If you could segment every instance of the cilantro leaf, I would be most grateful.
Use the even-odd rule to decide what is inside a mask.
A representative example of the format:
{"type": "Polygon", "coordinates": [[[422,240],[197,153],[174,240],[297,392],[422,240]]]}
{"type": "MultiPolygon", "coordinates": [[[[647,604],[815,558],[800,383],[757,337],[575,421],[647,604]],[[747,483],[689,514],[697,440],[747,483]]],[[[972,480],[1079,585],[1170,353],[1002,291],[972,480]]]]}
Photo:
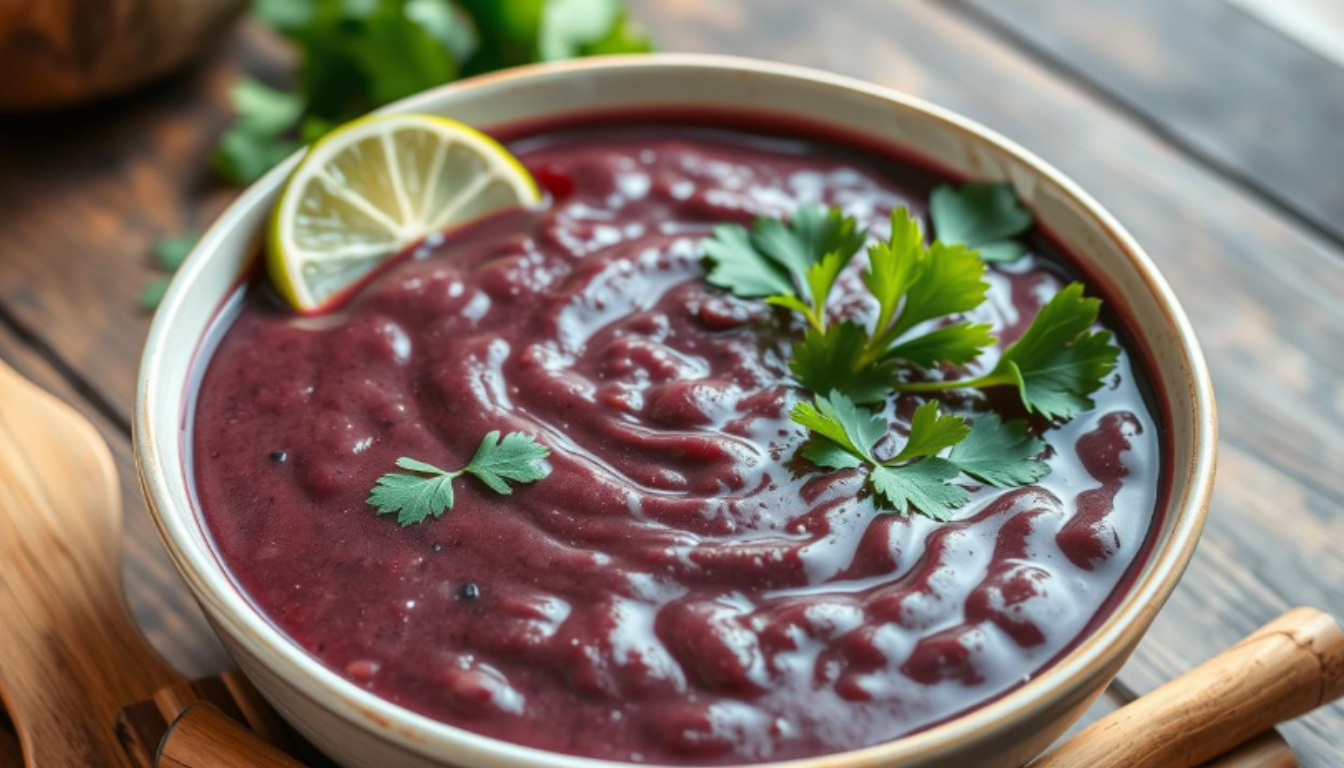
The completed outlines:
{"type": "Polygon", "coordinates": [[[160,276],[153,279],[142,291],[137,302],[140,309],[147,313],[152,313],[159,305],[166,293],[172,278],[165,276],[160,276]]]}
{"type": "Polygon", "coordinates": [[[1068,418],[1095,406],[1089,395],[1101,387],[1104,379],[1115,367],[1120,349],[1114,345],[1110,331],[1087,332],[1096,322],[1101,304],[1099,299],[1083,297],[1083,285],[1075,282],[1068,285],[1043,306],[1025,333],[1006,350],[994,370],[987,378],[1016,384],[1025,407],[1048,418],[1068,418]]]}
{"type": "Polygon", "coordinates": [[[524,433],[510,433],[501,439],[498,430],[486,435],[470,463],[458,470],[451,471],[408,457],[397,458],[396,465],[409,473],[387,473],[377,480],[366,502],[374,507],[378,515],[396,514],[398,522],[402,527],[422,522],[432,516],[437,518],[454,505],[453,480],[464,474],[472,474],[493,491],[505,495],[513,492],[509,482],[528,483],[542,479],[550,473],[543,460],[549,455],[549,450],[524,433]]]}
{"type": "Polygon", "coordinates": [[[869,267],[863,276],[864,283],[879,304],[879,314],[875,324],[878,336],[890,327],[903,298],[916,278],[923,258],[923,237],[918,223],[905,207],[892,210],[891,217],[891,235],[886,243],[876,243],[868,249],[869,267]]]}
{"type": "Polygon", "coordinates": [[[863,245],[866,234],[853,217],[846,216],[837,208],[809,205],[798,208],[789,222],[767,216],[755,219],[749,234],[743,227],[729,225],[717,227],[712,237],[703,242],[705,258],[710,264],[708,281],[746,299],[766,297],[767,303],[797,311],[805,317],[812,328],[823,332],[826,328],[825,310],[829,294],[839,274],[863,245]]]}
{"type": "Polygon", "coordinates": [[[795,405],[791,412],[791,417],[796,423],[809,429],[820,439],[827,441],[861,461],[876,463],[870,448],[888,432],[885,420],[860,407],[841,393],[832,391],[829,396],[816,396],[813,403],[801,402],[795,405]]]}
{"type": "Polygon", "coordinates": [[[803,340],[794,346],[789,366],[794,376],[805,389],[815,393],[838,391],[857,403],[875,403],[883,400],[890,394],[895,376],[894,368],[884,361],[864,362],[862,358],[868,338],[863,328],[849,320],[820,331],[812,328],[807,331],[803,340]]]}
{"type": "Polygon", "coordinates": [[[865,462],[842,446],[828,439],[820,437],[814,437],[806,442],[799,450],[799,454],[814,464],[820,467],[834,469],[846,469],[857,468],[865,462]]]}
{"type": "Polygon", "coordinates": [[[993,370],[982,376],[964,380],[924,382],[896,382],[894,389],[907,392],[929,392],[960,388],[984,388],[1009,385],[1016,387],[1026,409],[1050,419],[1068,419],[1096,405],[1089,395],[1102,387],[1105,378],[1116,366],[1120,350],[1109,331],[1089,331],[1099,316],[1101,300],[1083,297],[1083,284],[1075,282],[1068,285],[1042,307],[1025,333],[1006,349],[993,370]]]}
{"type": "Polygon", "coordinates": [[[550,472],[543,461],[551,452],[526,434],[516,432],[508,434],[501,439],[498,430],[487,434],[465,471],[472,474],[497,493],[508,496],[512,492],[508,482],[529,483],[545,478],[550,472]]]}
{"type": "Polygon", "coordinates": [[[914,463],[900,466],[876,465],[868,477],[875,493],[897,512],[908,513],[914,510],[940,522],[950,519],[951,513],[969,502],[969,493],[963,488],[950,482],[960,474],[960,470],[952,463],[940,458],[929,458],[914,463]]]}
{"type": "Polygon", "coordinates": [[[752,243],[769,258],[782,266],[797,279],[804,275],[810,267],[829,254],[838,253],[843,264],[848,262],[864,244],[866,233],[853,217],[845,216],[839,208],[805,205],[797,209],[788,224],[778,218],[763,217],[756,219],[752,229],[752,243]]]}
{"type": "Polygon", "coordinates": [[[905,303],[889,333],[893,341],[918,324],[944,316],[971,311],[983,303],[989,286],[984,280],[985,264],[974,252],[961,245],[946,245],[936,242],[926,250],[922,248],[918,260],[918,272],[905,293],[905,303]]]}
{"type": "Polygon", "coordinates": [[[1031,212],[1022,208],[1011,185],[1005,182],[991,183],[973,183],[957,187],[943,185],[934,191],[930,200],[930,216],[936,236],[941,242],[962,244],[970,249],[979,251],[979,257],[988,262],[1004,262],[1016,260],[1024,253],[1023,245],[1010,239],[1025,232],[1033,223],[1031,212]]]}
{"type": "Polygon", "coordinates": [[[930,369],[940,362],[962,365],[972,362],[982,353],[983,349],[995,343],[991,325],[984,324],[959,323],[933,330],[926,334],[897,343],[887,349],[883,357],[893,360],[903,360],[925,369],[930,369]]]}
{"type": "Polygon", "coordinates": [[[647,52],[651,47],[648,39],[637,26],[631,23],[623,12],[623,3],[619,0],[550,0],[544,4],[539,30],[538,48],[542,60],[552,61],[597,53],[632,53],[647,52]]]}
{"type": "Polygon", "coordinates": [[[863,275],[865,284],[879,303],[879,311],[872,335],[863,353],[863,361],[885,358],[891,360],[904,359],[926,369],[940,362],[965,365],[994,341],[988,326],[961,323],[950,327],[957,330],[939,329],[913,339],[903,338],[915,327],[930,320],[971,311],[984,301],[989,285],[984,279],[985,265],[974,252],[961,245],[944,245],[941,241],[925,247],[919,224],[905,207],[892,211],[892,234],[887,242],[874,244],[869,250],[869,270],[863,275]]]}
{"type": "Polygon", "coordinates": [[[403,457],[397,460],[397,465],[418,474],[388,473],[378,479],[366,502],[376,508],[378,515],[396,513],[398,522],[402,527],[422,522],[430,516],[439,517],[446,510],[452,508],[454,501],[452,482],[462,472],[449,472],[425,463],[403,457]]]}
{"type": "MultiPolygon", "coordinates": [[[[713,232],[713,236],[702,243],[706,259],[711,263],[707,278],[710,283],[744,298],[759,298],[777,295],[792,295],[795,287],[786,269],[769,258],[754,246],[749,232],[743,227],[736,225],[718,225],[713,232]]],[[[806,310],[806,304],[799,304],[806,310]]]]}
{"type": "Polygon", "coordinates": [[[935,457],[939,451],[957,444],[968,436],[971,429],[961,417],[950,414],[940,414],[937,401],[930,400],[918,407],[912,417],[909,436],[906,444],[900,452],[886,463],[897,463],[911,459],[935,457]]]}
{"type": "MultiPolygon", "coordinates": [[[[937,456],[939,452],[964,440],[972,430],[960,416],[940,413],[937,401],[928,401],[915,410],[905,447],[890,459],[883,461],[876,458],[872,448],[889,433],[886,421],[838,392],[816,396],[812,403],[800,402],[791,410],[792,421],[811,430],[811,437],[798,453],[822,469],[850,469],[868,465],[867,481],[879,506],[902,513],[918,512],[938,520],[946,520],[954,510],[966,504],[970,497],[967,491],[951,482],[963,472],[958,464],[937,456]]],[[[967,455],[969,464],[981,469],[985,463],[975,452],[967,455]]]]}
{"type": "Polygon", "coordinates": [[[947,459],[966,474],[990,485],[1003,488],[1014,487],[1034,483],[1051,472],[1049,466],[1038,458],[1046,447],[1044,441],[1028,436],[1026,421],[1016,420],[1003,423],[998,415],[992,412],[978,415],[971,426],[969,435],[952,449],[947,459]]]}

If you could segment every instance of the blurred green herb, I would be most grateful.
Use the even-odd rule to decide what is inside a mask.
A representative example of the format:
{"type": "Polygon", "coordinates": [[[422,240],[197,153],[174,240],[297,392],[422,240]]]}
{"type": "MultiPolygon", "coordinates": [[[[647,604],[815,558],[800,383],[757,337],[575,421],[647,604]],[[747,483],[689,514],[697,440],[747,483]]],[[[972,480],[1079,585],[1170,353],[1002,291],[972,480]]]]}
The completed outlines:
{"type": "Polygon", "coordinates": [[[300,63],[293,92],[279,90],[243,77],[230,92],[236,120],[222,136],[214,157],[214,166],[224,178],[237,183],[249,183],[305,143],[314,141],[336,126],[390,102],[461,77],[529,63],[597,54],[643,52],[651,49],[647,36],[627,18],[622,0],[256,0],[255,17],[287,37],[298,49],[300,63]]]}
{"type": "Polygon", "coordinates": [[[143,291],[139,300],[140,307],[147,312],[155,309],[161,301],[171,279],[171,274],[177,270],[185,260],[201,237],[197,232],[177,236],[161,238],[153,247],[154,265],[167,274],[157,277],[143,291]]]}
{"type": "MultiPolygon", "coordinates": [[[[624,0],[254,0],[253,17],[291,41],[299,53],[299,66],[290,91],[242,76],[229,91],[235,119],[221,136],[212,156],[212,166],[223,179],[238,184],[250,183],[302,146],[320,138],[334,127],[395,100],[459,78],[524,64],[593,55],[648,52],[652,44],[642,29],[628,18],[624,0]]],[[[146,311],[156,307],[167,287],[167,276],[148,285],[139,302],[146,311]]],[[[176,269],[159,260],[165,271],[176,269]]]]}

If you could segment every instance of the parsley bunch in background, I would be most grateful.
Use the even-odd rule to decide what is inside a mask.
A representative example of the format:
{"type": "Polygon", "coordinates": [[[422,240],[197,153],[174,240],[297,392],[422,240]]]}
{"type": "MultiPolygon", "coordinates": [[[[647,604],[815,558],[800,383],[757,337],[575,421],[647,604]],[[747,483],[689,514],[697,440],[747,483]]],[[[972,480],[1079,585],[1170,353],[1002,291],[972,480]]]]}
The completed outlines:
{"type": "Polygon", "coordinates": [[[303,144],[315,141],[334,127],[397,99],[467,76],[523,64],[598,54],[645,52],[650,49],[649,39],[626,15],[623,0],[258,0],[253,8],[256,18],[286,36],[298,49],[300,64],[293,90],[281,90],[244,76],[230,91],[236,120],[221,137],[213,162],[222,177],[237,183],[251,182],[303,144]]]}
{"type": "MultiPolygon", "coordinates": [[[[627,17],[624,0],[254,0],[253,18],[280,33],[296,47],[300,64],[291,89],[282,89],[244,75],[229,90],[235,120],[220,136],[211,165],[224,180],[237,184],[249,184],[303,145],[315,141],[339,125],[393,101],[460,78],[518,65],[592,55],[647,52],[652,48],[648,36],[627,17]]],[[[155,265],[170,274],[195,243],[195,237],[168,237],[155,246],[155,265]]],[[[169,278],[159,277],[141,293],[140,308],[151,312],[158,304],[169,278]]]]}

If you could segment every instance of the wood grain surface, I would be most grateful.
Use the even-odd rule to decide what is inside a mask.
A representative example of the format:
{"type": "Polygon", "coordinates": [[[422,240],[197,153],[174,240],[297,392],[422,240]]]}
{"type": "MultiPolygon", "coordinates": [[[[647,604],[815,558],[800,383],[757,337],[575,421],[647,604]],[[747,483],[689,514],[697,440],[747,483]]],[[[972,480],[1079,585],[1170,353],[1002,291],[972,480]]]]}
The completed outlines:
{"type": "MultiPolygon", "coordinates": [[[[928,0],[634,0],[634,12],[667,50],[726,52],[815,66],[901,89],[967,114],[1014,139],[1062,169],[1111,209],[1153,255],[1188,310],[1213,370],[1222,416],[1221,470],[1209,527],[1188,576],[1121,677],[1121,691],[1146,692],[1220,651],[1293,604],[1310,604],[1344,616],[1344,479],[1344,353],[1344,248],[1326,227],[1305,225],[1296,203],[1235,176],[1174,134],[1091,86],[1075,65],[1049,60],[973,8],[928,0]]],[[[127,498],[127,583],[133,611],[171,662],[192,676],[223,669],[223,658],[165,559],[134,489],[127,438],[138,355],[148,323],[134,303],[152,273],[147,247],[157,236],[205,225],[230,195],[212,183],[205,165],[215,136],[227,121],[226,86],[240,70],[281,79],[286,59],[274,40],[248,25],[202,65],[160,85],[97,110],[0,123],[0,356],[91,415],[112,446],[127,498]]],[[[1285,729],[1304,767],[1344,765],[1344,709],[1336,705],[1285,729]]],[[[1282,95],[1246,91],[1244,98],[1269,110],[1282,95]]],[[[1156,56],[1137,44],[1128,56],[1156,56]]],[[[1295,165],[1322,176],[1331,170],[1295,165]]],[[[1302,184],[1326,183],[1304,174],[1302,184]]]]}
{"type": "Polygon", "coordinates": [[[1043,58],[1073,72],[1082,86],[1118,103],[1135,118],[1243,184],[1337,238],[1344,234],[1344,142],[1337,140],[1344,121],[1344,79],[1339,66],[1223,0],[1025,0],[953,0],[977,10],[985,20],[1043,58]]]}
{"type": "Polygon", "coordinates": [[[294,759],[263,741],[258,740],[252,732],[211,704],[204,702],[197,702],[187,708],[171,726],[161,746],[155,768],[215,768],[224,764],[235,768],[307,768],[294,759]]]}

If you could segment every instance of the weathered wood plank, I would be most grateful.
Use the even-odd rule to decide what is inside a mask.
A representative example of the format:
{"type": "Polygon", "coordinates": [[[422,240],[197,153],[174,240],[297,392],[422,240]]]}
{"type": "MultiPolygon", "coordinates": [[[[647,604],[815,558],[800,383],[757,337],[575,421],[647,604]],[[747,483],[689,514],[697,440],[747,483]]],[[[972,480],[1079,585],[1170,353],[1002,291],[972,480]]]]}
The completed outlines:
{"type": "MultiPolygon", "coordinates": [[[[1205,541],[1181,588],[1121,678],[1140,693],[1202,662],[1295,603],[1309,603],[1344,616],[1344,537],[1344,517],[1338,511],[1344,492],[1336,469],[1344,459],[1344,392],[1339,383],[1344,370],[1344,310],[1336,299],[1344,289],[1344,254],[1326,239],[1310,233],[1107,104],[939,4],[836,0],[823,8],[806,4],[645,0],[637,12],[669,49],[731,52],[826,68],[906,90],[965,113],[1009,135],[1060,167],[1112,209],[1148,249],[1175,287],[1201,336],[1215,378],[1223,419],[1223,468],[1205,541]]],[[[1327,732],[1344,732],[1344,708],[1336,706],[1285,730],[1305,766],[1335,765],[1344,759],[1344,749],[1327,732]]]]}
{"type": "Polygon", "coordinates": [[[1227,2],[1206,0],[1018,0],[1009,4],[992,0],[956,0],[956,4],[975,9],[976,16],[1122,103],[1158,131],[1209,160],[1231,177],[1279,202],[1338,239],[1344,240],[1344,143],[1338,139],[1344,119],[1344,69],[1227,2]]]}
{"type": "Polygon", "coordinates": [[[0,358],[22,375],[73,406],[92,422],[110,446],[120,479],[125,530],[123,561],[124,587],[131,610],[152,644],[169,663],[190,677],[216,673],[230,665],[229,660],[206,624],[196,604],[170,563],[143,502],[135,474],[128,436],[75,391],[59,371],[16,336],[8,327],[0,323],[0,358]]]}
{"type": "Polygon", "coordinates": [[[4,115],[0,120],[0,306],[12,321],[40,339],[76,369],[95,396],[106,403],[120,423],[129,424],[136,366],[150,317],[137,306],[140,293],[156,276],[150,252],[158,238],[201,228],[236,193],[215,183],[208,162],[217,135],[229,120],[227,89],[246,61],[247,71],[272,74],[283,56],[275,39],[248,25],[205,63],[137,94],[94,107],[43,115],[4,115]]]}

